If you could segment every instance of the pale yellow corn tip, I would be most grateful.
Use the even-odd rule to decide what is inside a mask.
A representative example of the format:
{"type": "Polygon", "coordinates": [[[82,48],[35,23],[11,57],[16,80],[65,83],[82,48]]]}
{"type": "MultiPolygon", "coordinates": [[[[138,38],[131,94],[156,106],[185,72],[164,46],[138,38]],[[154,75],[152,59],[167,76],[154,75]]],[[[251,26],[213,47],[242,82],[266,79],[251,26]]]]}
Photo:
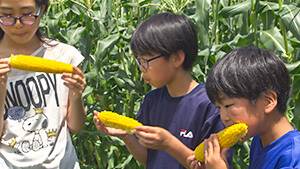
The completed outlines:
{"type": "MultiPolygon", "coordinates": [[[[244,123],[238,123],[240,124],[235,124],[229,127],[228,127],[221,131],[217,133],[221,149],[222,148],[228,148],[232,146],[242,139],[241,138],[245,136],[247,133],[248,126],[244,123]]],[[[203,162],[205,161],[204,152],[204,142],[203,142],[197,146],[195,150],[195,157],[199,162],[203,162]]]]}
{"type": "Polygon", "coordinates": [[[133,130],[138,126],[143,126],[143,124],[134,119],[122,115],[118,115],[120,114],[109,111],[101,111],[98,115],[98,117],[103,124],[109,127],[111,127],[124,130],[131,134],[133,134],[133,130]]]}

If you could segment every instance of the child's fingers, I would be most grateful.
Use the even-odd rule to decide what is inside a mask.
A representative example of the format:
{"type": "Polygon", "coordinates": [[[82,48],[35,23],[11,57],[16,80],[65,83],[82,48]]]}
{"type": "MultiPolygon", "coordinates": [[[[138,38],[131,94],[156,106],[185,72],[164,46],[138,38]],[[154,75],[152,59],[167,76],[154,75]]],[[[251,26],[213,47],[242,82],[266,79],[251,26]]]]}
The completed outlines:
{"type": "Polygon", "coordinates": [[[85,77],[80,68],[73,66],[74,73],[72,74],[78,74],[81,78],[85,78],[85,77]]]}
{"type": "Polygon", "coordinates": [[[79,83],[84,84],[86,80],[86,79],[80,68],[73,66],[74,73],[64,73],[62,74],[62,78],[66,80],[70,80],[72,79],[74,80],[73,83],[79,83]]]}
{"type": "Polygon", "coordinates": [[[0,74],[6,74],[11,71],[11,68],[9,67],[1,67],[0,65],[0,74]]]}
{"type": "Polygon", "coordinates": [[[189,166],[190,169],[196,169],[197,167],[197,161],[191,161],[190,165],[189,166]]]}
{"type": "Polygon", "coordinates": [[[0,58],[0,64],[8,64],[10,59],[8,58],[0,58]]]}
{"type": "Polygon", "coordinates": [[[83,79],[80,75],[76,74],[65,74],[65,72],[62,76],[62,79],[70,83],[78,85],[84,85],[85,87],[86,82],[84,77],[83,79]]]}
{"type": "Polygon", "coordinates": [[[98,120],[99,120],[97,116],[95,115],[94,114],[93,119],[93,120],[96,125],[98,120]]]}
{"type": "Polygon", "coordinates": [[[152,138],[154,134],[153,133],[149,133],[142,130],[135,130],[134,133],[140,140],[148,140],[152,139],[152,138]]]}
{"type": "Polygon", "coordinates": [[[225,160],[227,159],[227,155],[226,157],[228,151],[229,151],[230,148],[223,148],[221,152],[221,157],[225,160]]]}
{"type": "Polygon", "coordinates": [[[154,142],[158,142],[162,141],[168,137],[169,132],[166,132],[166,130],[162,128],[158,127],[146,126],[137,126],[134,132],[136,136],[140,139],[142,138],[146,140],[152,140],[154,142]]]}
{"type": "Polygon", "coordinates": [[[65,83],[64,81],[64,85],[68,87],[71,91],[72,89],[72,94],[75,95],[81,95],[84,89],[86,84],[85,78],[83,75],[83,77],[78,74],[65,73],[62,75],[62,79],[66,81],[65,83]],[[73,93],[74,92],[76,93],[73,93]]]}
{"type": "Polygon", "coordinates": [[[138,131],[142,131],[148,133],[155,133],[158,129],[156,127],[148,126],[137,126],[135,130],[138,131]]]}
{"type": "Polygon", "coordinates": [[[95,116],[98,116],[99,113],[101,113],[96,110],[93,111],[93,112],[95,116]]]}
{"type": "Polygon", "coordinates": [[[214,153],[214,147],[215,145],[213,143],[213,133],[209,138],[208,140],[207,138],[207,149],[208,155],[210,155],[214,153]]]}
{"type": "Polygon", "coordinates": [[[5,63],[0,63],[0,69],[9,68],[10,67],[9,64],[5,63]]]}
{"type": "Polygon", "coordinates": [[[208,139],[205,139],[204,142],[204,156],[206,160],[208,157],[208,139]]]}
{"type": "Polygon", "coordinates": [[[70,83],[64,82],[64,85],[68,87],[70,89],[74,91],[77,91],[82,92],[84,88],[84,87],[79,85],[70,83]]]}
{"type": "Polygon", "coordinates": [[[190,155],[189,157],[188,155],[187,161],[192,161],[196,160],[195,155],[190,155]]]}
{"type": "Polygon", "coordinates": [[[2,58],[4,59],[0,59],[0,74],[4,74],[10,72],[11,70],[9,63],[8,65],[8,60],[10,59],[6,58],[2,58]]]}
{"type": "Polygon", "coordinates": [[[186,161],[187,167],[188,165],[190,169],[194,169],[198,166],[196,166],[198,161],[196,160],[194,155],[190,155],[190,157],[189,155],[186,161]]]}
{"type": "Polygon", "coordinates": [[[94,115],[93,118],[94,124],[95,124],[98,125],[96,124],[100,125],[100,121],[98,117],[99,112],[95,110],[93,111],[94,115]]]}
{"type": "Polygon", "coordinates": [[[220,147],[218,139],[218,136],[216,134],[212,134],[210,138],[211,141],[213,146],[213,152],[216,153],[220,153],[220,147]]]}
{"type": "Polygon", "coordinates": [[[227,159],[227,152],[228,152],[230,148],[223,148],[221,151],[221,157],[224,161],[227,166],[229,166],[227,159]]]}

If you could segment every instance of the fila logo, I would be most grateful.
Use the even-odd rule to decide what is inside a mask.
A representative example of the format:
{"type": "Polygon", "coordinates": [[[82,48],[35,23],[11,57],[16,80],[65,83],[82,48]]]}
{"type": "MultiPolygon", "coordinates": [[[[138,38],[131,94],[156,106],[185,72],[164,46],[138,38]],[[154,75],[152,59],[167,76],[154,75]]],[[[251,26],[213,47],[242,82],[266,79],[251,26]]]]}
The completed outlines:
{"type": "Polygon", "coordinates": [[[192,131],[187,132],[187,130],[181,129],[180,136],[182,136],[186,138],[193,138],[193,135],[192,131]]]}

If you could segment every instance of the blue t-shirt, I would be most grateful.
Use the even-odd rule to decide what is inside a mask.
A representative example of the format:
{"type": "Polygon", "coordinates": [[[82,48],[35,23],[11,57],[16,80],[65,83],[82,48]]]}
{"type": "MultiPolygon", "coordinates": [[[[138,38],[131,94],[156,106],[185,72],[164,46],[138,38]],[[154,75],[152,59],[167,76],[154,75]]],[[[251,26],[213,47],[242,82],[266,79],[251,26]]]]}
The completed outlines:
{"type": "Polygon", "coordinates": [[[300,134],[296,129],[294,130],[289,132],[284,135],[270,144],[263,148],[261,144],[261,140],[259,136],[255,136],[253,139],[251,146],[250,157],[250,162],[249,169],[275,169],[280,168],[289,169],[300,168],[300,134]]]}
{"type": "MultiPolygon", "coordinates": [[[[221,120],[218,108],[213,104],[212,104],[207,96],[204,83],[199,83],[191,92],[181,97],[174,98],[170,96],[166,87],[153,90],[146,95],[136,119],[145,125],[161,127],[167,130],[176,137],[188,147],[193,150],[205,139],[209,137],[211,133],[216,133],[224,128],[224,125],[221,120]]],[[[148,149],[147,164],[146,169],[184,169],[184,167],[169,154],[161,150],[148,149]]],[[[232,156],[232,150],[229,154],[229,160],[232,156]]],[[[228,163],[232,163],[231,159],[228,163]]]]}

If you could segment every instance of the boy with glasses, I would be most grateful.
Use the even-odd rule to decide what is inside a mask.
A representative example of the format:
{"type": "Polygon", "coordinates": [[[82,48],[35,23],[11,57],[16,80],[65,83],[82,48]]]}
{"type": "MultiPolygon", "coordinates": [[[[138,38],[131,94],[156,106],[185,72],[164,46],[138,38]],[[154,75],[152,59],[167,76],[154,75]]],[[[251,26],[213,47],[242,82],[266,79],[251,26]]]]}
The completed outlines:
{"type": "Polygon", "coordinates": [[[197,145],[199,144],[212,133],[222,130],[224,126],[220,119],[218,109],[209,100],[206,93],[204,84],[194,81],[190,73],[198,52],[198,46],[197,35],[193,23],[186,16],[169,13],[165,13],[152,16],[139,25],[132,36],[131,43],[131,48],[136,56],[134,57],[137,64],[143,74],[143,79],[148,83],[157,88],[149,92],[145,97],[137,116],[137,120],[146,125],[137,127],[134,135],[129,134],[124,131],[104,126],[97,118],[98,112],[95,111],[94,121],[98,130],[103,133],[120,137],[125,143],[128,149],[138,161],[149,169],[182,169],[187,167],[185,161],[188,156],[192,154],[197,145]]]}

